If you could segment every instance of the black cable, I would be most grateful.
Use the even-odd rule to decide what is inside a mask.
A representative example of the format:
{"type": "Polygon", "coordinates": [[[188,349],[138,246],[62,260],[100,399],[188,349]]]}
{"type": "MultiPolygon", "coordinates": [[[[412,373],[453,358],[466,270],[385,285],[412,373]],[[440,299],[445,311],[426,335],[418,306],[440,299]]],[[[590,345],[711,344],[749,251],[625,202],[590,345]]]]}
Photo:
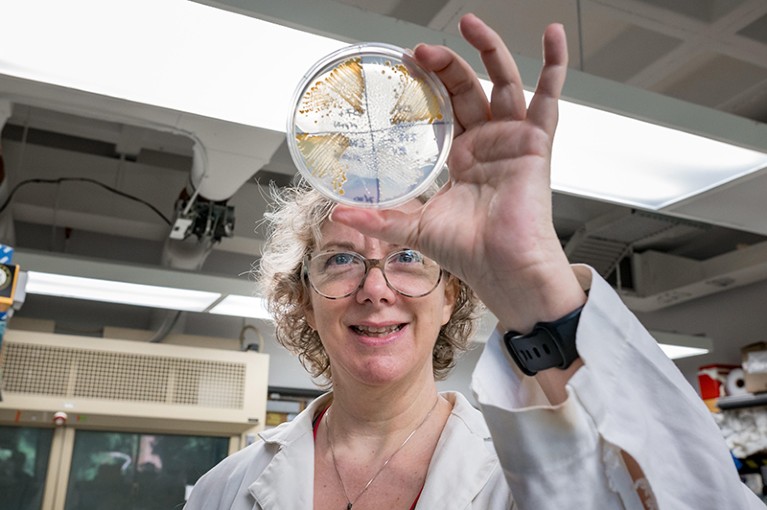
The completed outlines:
{"type": "Polygon", "coordinates": [[[163,219],[164,222],[170,226],[172,223],[160,210],[148,202],[142,199],[126,193],[93,179],[87,178],[64,177],[56,179],[29,179],[18,183],[10,192],[7,198],[0,207],[0,214],[5,210],[10,203],[14,195],[22,186],[33,183],[54,184],[58,184],[69,181],[78,182],[85,182],[97,185],[111,192],[142,204],[148,207],[159,216],[163,219]]]}

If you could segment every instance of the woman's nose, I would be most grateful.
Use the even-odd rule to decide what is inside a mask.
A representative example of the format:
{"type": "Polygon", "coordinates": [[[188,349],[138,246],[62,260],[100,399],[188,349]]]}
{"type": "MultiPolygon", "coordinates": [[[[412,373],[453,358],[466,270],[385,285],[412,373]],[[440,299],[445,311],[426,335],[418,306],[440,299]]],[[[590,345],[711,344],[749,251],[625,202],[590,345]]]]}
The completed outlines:
{"type": "Polygon", "coordinates": [[[391,300],[395,298],[396,292],[390,288],[385,278],[381,267],[371,267],[361,284],[356,294],[358,302],[362,302],[369,300],[375,302],[385,300],[391,300]]]}

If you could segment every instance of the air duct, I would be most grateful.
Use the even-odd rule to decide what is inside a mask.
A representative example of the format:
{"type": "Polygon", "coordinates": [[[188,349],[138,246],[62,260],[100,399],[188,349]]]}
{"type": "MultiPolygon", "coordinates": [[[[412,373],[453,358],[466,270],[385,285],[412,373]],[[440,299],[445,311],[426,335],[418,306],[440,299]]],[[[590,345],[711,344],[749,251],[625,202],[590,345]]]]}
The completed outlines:
{"type": "Polygon", "coordinates": [[[571,263],[584,263],[593,267],[602,277],[607,277],[614,271],[621,260],[636,250],[640,250],[646,247],[661,244],[668,239],[676,240],[704,232],[708,227],[703,224],[639,210],[620,209],[587,222],[569,239],[565,246],[565,251],[571,263]]]}
{"type": "Polygon", "coordinates": [[[650,251],[632,255],[631,264],[633,274],[634,286],[633,290],[618,289],[626,305],[635,311],[649,312],[767,279],[767,242],[762,242],[701,261],[654,251],[650,251]]]}
{"type": "Polygon", "coordinates": [[[567,241],[565,250],[571,262],[589,264],[605,277],[610,276],[622,260],[628,258],[631,277],[631,284],[624,287],[620,278],[616,278],[618,290],[626,304],[635,311],[650,312],[719,292],[767,279],[767,241],[703,260],[698,260],[658,251],[667,244],[678,244],[683,238],[692,238],[709,230],[710,226],[701,223],[639,210],[618,210],[588,222],[567,241]]]}

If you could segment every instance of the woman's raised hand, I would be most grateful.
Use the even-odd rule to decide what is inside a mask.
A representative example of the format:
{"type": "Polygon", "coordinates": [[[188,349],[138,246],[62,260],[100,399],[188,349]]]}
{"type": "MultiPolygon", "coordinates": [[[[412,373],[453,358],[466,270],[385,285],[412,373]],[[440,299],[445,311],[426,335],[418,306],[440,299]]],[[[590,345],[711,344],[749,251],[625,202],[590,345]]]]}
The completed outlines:
{"type": "Polygon", "coordinates": [[[396,210],[375,210],[337,206],[332,219],[353,227],[367,235],[422,251],[470,285],[506,328],[526,332],[536,321],[557,319],[582,304],[585,297],[571,271],[553,226],[551,206],[550,171],[552,145],[558,118],[558,100],[566,77],[567,51],[564,29],[559,25],[549,25],[543,36],[544,62],[534,96],[528,108],[525,102],[521,78],[511,54],[497,33],[475,16],[469,14],[462,18],[460,25],[462,36],[479,51],[493,86],[490,102],[481,87],[478,77],[468,63],[450,49],[442,46],[418,45],[414,51],[417,61],[438,75],[451,95],[456,123],[456,135],[448,160],[450,181],[417,212],[407,213],[396,210]]]}

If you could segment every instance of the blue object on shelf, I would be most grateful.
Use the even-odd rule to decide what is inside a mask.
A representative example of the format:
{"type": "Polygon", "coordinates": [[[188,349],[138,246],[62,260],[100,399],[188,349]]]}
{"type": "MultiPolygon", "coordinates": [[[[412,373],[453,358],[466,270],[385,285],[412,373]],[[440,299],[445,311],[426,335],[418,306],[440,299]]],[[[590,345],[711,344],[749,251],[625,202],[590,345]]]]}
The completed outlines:
{"type": "Polygon", "coordinates": [[[743,466],[743,462],[739,459],[731,452],[730,451],[733,460],[737,469],[740,470],[743,466]]]}

